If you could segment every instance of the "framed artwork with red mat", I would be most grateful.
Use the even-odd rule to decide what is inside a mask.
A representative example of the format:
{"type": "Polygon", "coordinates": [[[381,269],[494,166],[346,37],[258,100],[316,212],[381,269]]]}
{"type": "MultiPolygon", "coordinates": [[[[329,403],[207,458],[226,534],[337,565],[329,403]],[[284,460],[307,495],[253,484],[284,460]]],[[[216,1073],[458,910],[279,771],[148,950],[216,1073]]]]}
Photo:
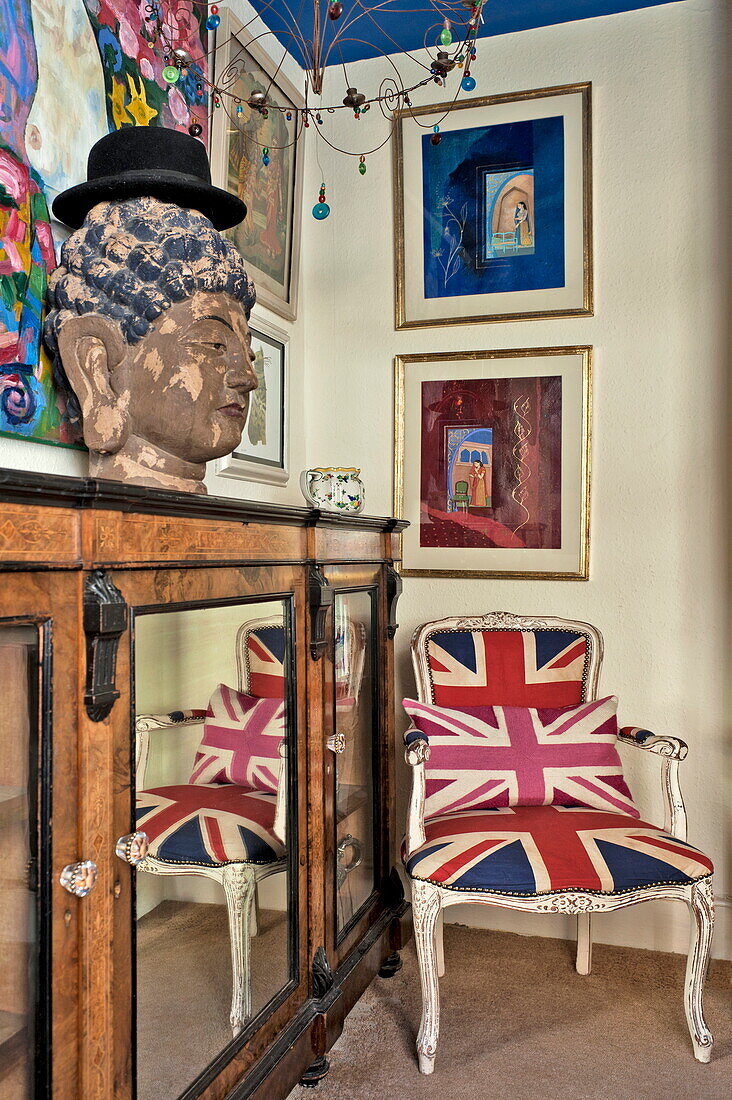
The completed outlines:
{"type": "Polygon", "coordinates": [[[402,536],[404,576],[504,576],[516,578],[587,579],[589,574],[589,493],[592,348],[587,346],[407,355],[395,358],[395,512],[412,523],[402,536]]]}

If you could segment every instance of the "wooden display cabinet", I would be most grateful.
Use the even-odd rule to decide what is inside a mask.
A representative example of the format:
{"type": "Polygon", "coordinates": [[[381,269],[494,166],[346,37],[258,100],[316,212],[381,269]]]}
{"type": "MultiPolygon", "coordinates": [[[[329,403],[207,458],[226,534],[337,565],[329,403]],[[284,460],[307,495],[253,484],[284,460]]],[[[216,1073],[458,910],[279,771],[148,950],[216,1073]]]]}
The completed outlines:
{"type": "Polygon", "coordinates": [[[8,854],[3,871],[0,1003],[0,1099],[56,1097],[72,1100],[285,1097],[299,1080],[314,1085],[327,1071],[327,1051],[341,1032],[345,1017],[375,975],[395,973],[410,916],[391,857],[394,850],[393,711],[393,646],[400,581],[395,568],[400,522],[141,489],[107,482],[5,472],[0,473],[0,649],[4,710],[0,723],[0,826],[8,854]],[[194,775],[229,748],[200,746],[207,707],[211,731],[223,699],[246,715],[277,714],[282,730],[278,765],[267,757],[271,725],[250,726],[251,749],[246,780],[194,775]]]}

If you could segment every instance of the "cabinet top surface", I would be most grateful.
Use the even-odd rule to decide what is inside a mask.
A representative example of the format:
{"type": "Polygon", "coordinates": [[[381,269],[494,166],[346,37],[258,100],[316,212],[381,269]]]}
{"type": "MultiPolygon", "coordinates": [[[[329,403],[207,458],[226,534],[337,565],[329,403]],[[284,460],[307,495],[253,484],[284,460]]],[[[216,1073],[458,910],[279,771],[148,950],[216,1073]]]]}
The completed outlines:
{"type": "Polygon", "coordinates": [[[78,509],[96,509],[153,515],[226,520],[242,523],[271,523],[302,527],[371,528],[388,532],[399,532],[409,525],[406,521],[390,517],[377,517],[321,511],[303,506],[278,505],[231,498],[190,494],[130,485],[119,482],[42,474],[23,471],[0,470],[0,504],[7,503],[78,509]]]}

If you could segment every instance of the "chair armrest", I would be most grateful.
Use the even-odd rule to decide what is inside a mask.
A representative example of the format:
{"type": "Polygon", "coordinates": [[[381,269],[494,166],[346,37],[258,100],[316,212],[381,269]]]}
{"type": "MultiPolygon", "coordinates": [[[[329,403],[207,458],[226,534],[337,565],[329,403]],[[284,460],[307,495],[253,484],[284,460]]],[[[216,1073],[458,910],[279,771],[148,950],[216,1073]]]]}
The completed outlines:
{"type": "Polygon", "coordinates": [[[619,733],[619,738],[623,743],[630,744],[662,756],[680,761],[688,755],[688,746],[683,740],[669,735],[656,735],[646,729],[638,727],[623,727],[619,733]]]}
{"type": "Polygon", "coordinates": [[[424,819],[425,785],[425,762],[429,760],[430,750],[428,736],[411,725],[404,735],[405,746],[405,760],[412,769],[412,788],[407,817],[406,840],[406,854],[407,858],[425,842],[424,819]]]}
{"type": "Polygon", "coordinates": [[[634,746],[660,756],[662,769],[661,782],[664,807],[664,831],[683,841],[687,839],[687,821],[685,807],[679,781],[678,766],[688,753],[688,747],[683,740],[669,735],[658,736],[646,729],[639,727],[623,727],[619,733],[618,738],[621,743],[634,746]]]}
{"type": "Polygon", "coordinates": [[[147,765],[149,749],[149,736],[152,731],[177,726],[189,725],[203,722],[207,714],[206,710],[191,709],[173,711],[166,714],[146,714],[138,715],[135,720],[135,764],[137,785],[138,789],[144,788],[144,779],[147,765]]]}
{"type": "Polygon", "coordinates": [[[137,716],[135,723],[136,729],[148,732],[154,729],[167,728],[179,725],[190,724],[203,721],[207,716],[207,710],[190,709],[192,710],[178,710],[163,714],[145,714],[137,716]]]}
{"type": "Polygon", "coordinates": [[[412,765],[412,761],[410,758],[410,751],[413,746],[418,746],[421,744],[427,748],[427,755],[420,759],[415,758],[414,763],[423,762],[429,758],[429,739],[427,734],[412,725],[406,731],[403,738],[405,746],[405,758],[408,764],[412,765]]]}

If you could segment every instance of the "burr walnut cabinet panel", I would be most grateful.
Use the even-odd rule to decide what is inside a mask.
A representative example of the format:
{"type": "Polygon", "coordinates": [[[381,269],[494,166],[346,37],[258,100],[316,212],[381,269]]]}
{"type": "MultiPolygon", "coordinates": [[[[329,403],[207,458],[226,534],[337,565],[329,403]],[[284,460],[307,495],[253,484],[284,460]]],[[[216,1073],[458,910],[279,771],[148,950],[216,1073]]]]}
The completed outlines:
{"type": "Polygon", "coordinates": [[[398,521],[131,488],[107,482],[0,472],[0,668],[4,705],[0,722],[0,822],[6,854],[0,874],[0,1099],[156,1100],[285,1097],[298,1081],[314,1084],[328,1071],[327,1051],[341,1031],[344,1018],[374,976],[395,973],[410,917],[390,854],[394,851],[393,714],[393,640],[401,581],[395,567],[398,521]]]}

